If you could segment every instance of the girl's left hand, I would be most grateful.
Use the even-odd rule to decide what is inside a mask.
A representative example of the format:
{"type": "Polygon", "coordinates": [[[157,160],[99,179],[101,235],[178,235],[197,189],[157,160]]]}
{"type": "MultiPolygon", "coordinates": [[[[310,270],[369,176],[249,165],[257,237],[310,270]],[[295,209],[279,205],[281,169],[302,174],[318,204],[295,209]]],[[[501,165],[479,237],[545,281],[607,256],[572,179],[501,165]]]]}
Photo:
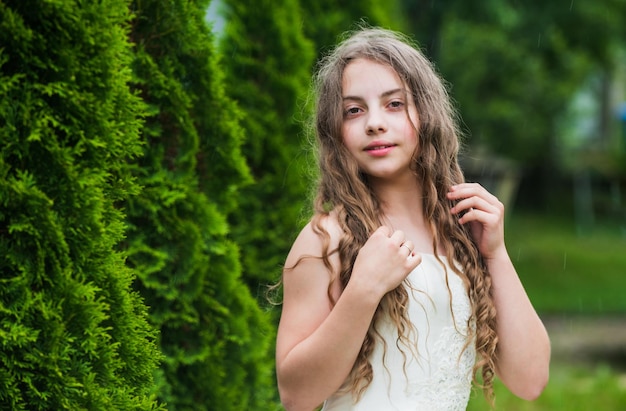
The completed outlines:
{"type": "Polygon", "coordinates": [[[461,215],[458,223],[465,224],[469,224],[470,231],[475,242],[480,252],[486,260],[494,258],[502,252],[506,253],[504,238],[504,206],[498,199],[479,184],[475,183],[464,183],[458,185],[452,186],[447,194],[447,198],[457,203],[451,210],[454,215],[461,215]]]}

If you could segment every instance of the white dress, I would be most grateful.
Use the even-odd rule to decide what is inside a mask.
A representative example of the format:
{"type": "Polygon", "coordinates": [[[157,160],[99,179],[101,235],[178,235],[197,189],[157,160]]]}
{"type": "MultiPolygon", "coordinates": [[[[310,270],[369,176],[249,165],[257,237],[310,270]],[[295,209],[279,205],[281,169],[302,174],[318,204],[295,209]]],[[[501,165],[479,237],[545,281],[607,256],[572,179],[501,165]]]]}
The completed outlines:
{"type": "MultiPolygon", "coordinates": [[[[433,255],[422,255],[423,261],[408,277],[412,287],[407,289],[409,294],[409,316],[417,331],[411,338],[415,344],[412,349],[401,345],[402,352],[396,346],[397,329],[388,319],[383,320],[378,327],[386,342],[386,355],[382,343],[378,339],[370,359],[373,369],[373,380],[355,405],[351,392],[336,393],[325,402],[322,411],[419,411],[451,411],[466,410],[471,389],[472,371],[476,356],[474,341],[465,348],[468,322],[471,312],[470,302],[463,282],[448,266],[447,275],[452,302],[446,284],[446,274],[444,268],[433,255]],[[406,362],[401,352],[406,353],[406,362]]],[[[447,264],[445,256],[440,258],[447,264]]]]}

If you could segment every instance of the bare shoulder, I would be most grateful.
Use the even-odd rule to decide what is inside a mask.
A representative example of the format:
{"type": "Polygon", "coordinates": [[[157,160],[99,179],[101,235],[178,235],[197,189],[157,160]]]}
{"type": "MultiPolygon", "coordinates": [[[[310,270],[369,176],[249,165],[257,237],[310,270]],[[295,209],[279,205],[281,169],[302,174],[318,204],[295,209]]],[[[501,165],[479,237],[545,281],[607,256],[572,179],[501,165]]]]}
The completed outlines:
{"type": "Polygon", "coordinates": [[[337,219],[336,213],[331,213],[327,215],[316,215],[301,231],[293,244],[286,261],[285,268],[293,267],[299,263],[302,259],[312,257],[320,258],[323,254],[324,248],[328,247],[329,252],[336,249],[343,232],[337,219]]]}
{"type": "Polygon", "coordinates": [[[294,243],[285,263],[282,282],[283,290],[283,304],[277,339],[277,359],[279,363],[293,347],[313,333],[328,316],[332,309],[333,303],[329,295],[329,286],[334,299],[338,298],[341,292],[337,281],[333,282],[339,268],[337,253],[329,255],[330,268],[322,261],[323,249],[328,246],[331,252],[338,244],[341,230],[337,220],[332,215],[316,217],[303,228],[294,243]]]}

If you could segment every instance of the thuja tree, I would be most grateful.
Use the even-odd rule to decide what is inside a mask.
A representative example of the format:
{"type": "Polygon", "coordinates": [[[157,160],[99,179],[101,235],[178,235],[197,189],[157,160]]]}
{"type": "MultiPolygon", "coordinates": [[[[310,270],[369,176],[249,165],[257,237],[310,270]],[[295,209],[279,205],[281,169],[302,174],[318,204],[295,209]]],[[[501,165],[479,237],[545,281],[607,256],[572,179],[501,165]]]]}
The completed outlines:
{"type": "Polygon", "coordinates": [[[333,0],[325,0],[311,1],[301,0],[301,6],[306,17],[302,22],[304,31],[307,37],[314,42],[319,58],[336,45],[344,32],[355,29],[360,25],[371,25],[400,30],[404,29],[406,20],[403,16],[399,0],[348,0],[340,2],[333,0]]]}
{"type": "Polygon", "coordinates": [[[130,226],[126,245],[129,256],[128,261],[139,273],[138,287],[150,308],[150,318],[160,331],[160,346],[165,356],[159,381],[159,394],[171,410],[270,410],[273,387],[269,322],[240,278],[239,249],[229,236],[228,214],[237,206],[237,188],[251,177],[241,152],[242,131],[239,123],[241,115],[235,104],[225,96],[223,76],[209,27],[203,19],[208,1],[171,0],[141,0],[132,3],[134,15],[131,38],[135,45],[136,59],[134,67],[137,90],[150,108],[143,132],[144,154],[135,172],[143,191],[127,203],[130,226]]]}
{"type": "Polygon", "coordinates": [[[124,216],[116,205],[138,189],[129,176],[126,164],[139,154],[140,102],[129,90],[129,52],[126,29],[126,0],[104,0],[97,2],[78,2],[70,0],[3,0],[0,4],[0,384],[0,410],[148,410],[160,408],[150,393],[154,391],[153,374],[160,357],[143,303],[131,287],[133,272],[126,267],[123,256],[116,248],[124,233],[124,216]]]}
{"type": "Polygon", "coordinates": [[[307,177],[305,173],[306,157],[305,141],[302,123],[314,52],[312,43],[304,37],[301,27],[303,18],[297,0],[264,1],[250,0],[225,0],[223,9],[226,23],[221,45],[228,81],[228,91],[246,113],[242,123],[247,134],[243,149],[255,181],[243,189],[240,207],[231,217],[235,238],[245,252],[242,254],[245,277],[255,294],[262,299],[264,294],[258,284],[274,283],[280,274],[282,264],[297,232],[304,202],[308,194],[307,177]]]}

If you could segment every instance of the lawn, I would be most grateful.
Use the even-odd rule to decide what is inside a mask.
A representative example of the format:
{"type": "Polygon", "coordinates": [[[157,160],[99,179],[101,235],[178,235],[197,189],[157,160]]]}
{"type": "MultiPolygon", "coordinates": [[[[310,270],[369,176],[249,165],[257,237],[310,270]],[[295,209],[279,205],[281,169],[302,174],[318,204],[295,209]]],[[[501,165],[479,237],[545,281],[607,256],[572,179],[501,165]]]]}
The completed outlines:
{"type": "Polygon", "coordinates": [[[516,214],[509,218],[505,227],[507,246],[510,255],[533,303],[540,313],[607,314],[626,313],[626,299],[624,295],[626,288],[626,221],[597,223],[595,227],[580,234],[572,220],[562,216],[543,216],[524,214],[516,214]]]}
{"type": "MultiPolygon", "coordinates": [[[[587,411],[591,410],[604,411],[611,411],[626,410],[626,375],[620,374],[603,365],[599,365],[594,369],[569,366],[558,364],[552,367],[550,380],[548,385],[540,397],[534,401],[524,401],[514,396],[498,381],[495,386],[496,398],[494,411],[587,411]]],[[[467,411],[490,411],[490,407],[477,388],[473,393],[467,411]]]]}

